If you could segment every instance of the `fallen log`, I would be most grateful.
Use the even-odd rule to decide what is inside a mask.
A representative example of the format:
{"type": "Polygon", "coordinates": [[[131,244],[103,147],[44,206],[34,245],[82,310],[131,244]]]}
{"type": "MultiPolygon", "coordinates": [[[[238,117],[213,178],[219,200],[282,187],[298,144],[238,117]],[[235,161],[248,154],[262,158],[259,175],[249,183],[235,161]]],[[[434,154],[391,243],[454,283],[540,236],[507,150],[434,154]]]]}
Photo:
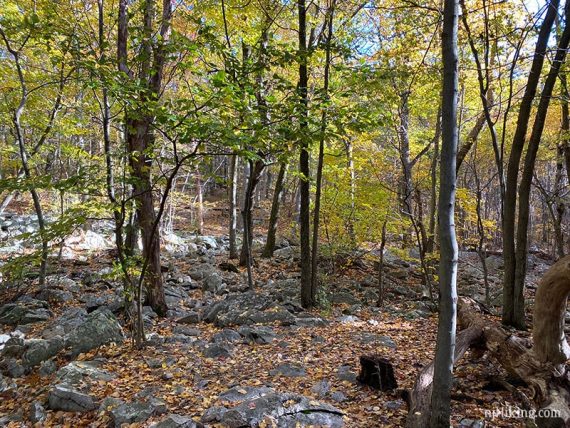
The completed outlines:
{"type": "MultiPolygon", "coordinates": [[[[454,364],[461,358],[468,348],[480,344],[474,337],[476,333],[487,351],[509,374],[525,382],[532,392],[530,399],[535,406],[536,414],[535,423],[540,428],[563,427],[570,427],[570,371],[566,363],[570,355],[570,350],[564,334],[564,322],[567,299],[570,292],[570,255],[560,260],[549,269],[541,281],[536,292],[533,331],[533,348],[527,341],[512,334],[499,325],[490,322],[482,316],[479,306],[471,299],[459,298],[458,319],[459,325],[463,328],[457,336],[454,364]]],[[[406,425],[411,428],[428,426],[433,374],[433,362],[421,371],[410,394],[410,407],[406,425]]]]}

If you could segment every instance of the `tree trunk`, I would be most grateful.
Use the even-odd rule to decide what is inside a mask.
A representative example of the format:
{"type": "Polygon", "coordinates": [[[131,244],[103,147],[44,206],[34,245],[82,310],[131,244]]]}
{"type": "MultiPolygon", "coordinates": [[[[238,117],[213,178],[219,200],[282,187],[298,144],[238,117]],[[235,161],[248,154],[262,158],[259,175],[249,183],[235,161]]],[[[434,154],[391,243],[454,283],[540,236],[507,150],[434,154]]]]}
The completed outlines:
{"type": "Polygon", "coordinates": [[[318,243],[319,231],[320,209],[322,186],[322,178],[324,162],[324,153],[327,123],[327,119],[329,80],[331,64],[331,43],[333,35],[333,23],[336,0],[331,0],[329,8],[327,12],[327,32],[325,44],[326,44],[323,91],[324,101],[324,105],[322,109],[320,135],[316,182],[315,203],[313,217],[313,235],[311,260],[312,264],[311,269],[311,284],[313,299],[314,301],[318,287],[318,243]]]}
{"type": "MultiPolygon", "coordinates": [[[[516,326],[521,327],[525,326],[524,309],[524,292],[527,262],[528,240],[528,228],[530,204],[530,194],[536,157],[545,124],[550,101],[560,68],[564,62],[567,48],[570,42],[570,25],[566,24],[557,51],[544,85],[528,145],[519,191],[519,196],[516,251],[515,258],[515,272],[513,296],[513,303],[514,309],[513,320],[516,326]]],[[[567,2],[565,8],[565,17],[570,16],[570,2],[567,2]]]]}
{"type": "Polygon", "coordinates": [[[310,231],[310,182],[308,128],[308,58],[306,34],[306,7],[305,0],[298,0],[298,15],[299,29],[298,33],[299,75],[298,89],[299,103],[300,153],[299,165],[300,179],[299,183],[300,201],[300,210],[299,214],[300,230],[301,283],[301,303],[304,308],[314,307],[315,301],[315,291],[312,286],[310,231]]]}
{"type": "Polygon", "coordinates": [[[439,314],[436,352],[434,362],[434,378],[429,419],[431,428],[448,428],[450,424],[450,397],[456,340],[455,334],[456,330],[457,293],[456,286],[458,249],[455,231],[454,212],[456,181],[456,160],[458,141],[457,112],[458,80],[458,56],[457,43],[459,0],[445,0],[444,4],[442,42],[443,72],[442,105],[442,146],[441,155],[439,205],[438,209],[440,246],[439,281],[440,294],[439,301],[439,314]]]}
{"type": "Polygon", "coordinates": [[[282,161],[278,174],[275,185],[268,229],[266,244],[261,257],[271,258],[275,249],[276,238],[280,207],[284,188],[284,182],[287,174],[288,164],[282,161]]]}
{"type": "Polygon", "coordinates": [[[516,266],[515,251],[515,228],[518,176],[521,158],[523,150],[533,103],[540,77],[554,20],[558,12],[559,0],[550,0],[547,5],[547,13],[541,25],[536,44],[533,60],[524,94],[519,110],[516,128],[507,167],[504,207],[503,234],[503,252],[504,264],[502,321],[504,325],[509,325],[519,328],[524,328],[524,306],[521,312],[521,300],[519,296],[515,305],[515,270],[516,266]]]}
{"type": "Polygon", "coordinates": [[[239,169],[238,168],[239,158],[237,154],[234,154],[231,158],[229,176],[230,174],[230,182],[229,201],[230,205],[229,210],[230,217],[229,236],[229,258],[234,259],[238,258],[237,241],[236,243],[237,235],[237,189],[238,173],[239,169]]]}

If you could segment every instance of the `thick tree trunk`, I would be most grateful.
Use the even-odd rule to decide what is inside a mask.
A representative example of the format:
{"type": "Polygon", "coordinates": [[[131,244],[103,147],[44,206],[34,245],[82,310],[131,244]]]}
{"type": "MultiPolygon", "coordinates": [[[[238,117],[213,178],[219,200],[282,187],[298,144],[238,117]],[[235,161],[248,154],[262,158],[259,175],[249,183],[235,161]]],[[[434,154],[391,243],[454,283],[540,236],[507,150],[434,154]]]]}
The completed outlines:
{"type": "MultiPolygon", "coordinates": [[[[521,181],[519,187],[519,195],[517,233],[515,261],[515,272],[513,296],[514,302],[514,319],[517,326],[521,327],[525,325],[524,314],[524,292],[527,263],[528,239],[528,227],[530,212],[530,194],[536,157],[545,124],[550,101],[560,68],[566,58],[566,50],[570,42],[570,25],[567,24],[562,34],[556,54],[543,88],[527,149],[521,181]]],[[[567,2],[565,8],[565,16],[570,16],[570,2],[567,2]]]]}
{"type": "Polygon", "coordinates": [[[274,192],[269,222],[266,244],[261,257],[271,258],[275,249],[279,213],[284,187],[284,182],[287,174],[288,164],[282,161],[275,184],[275,188],[274,192]]]}
{"type": "Polygon", "coordinates": [[[458,141],[457,110],[458,84],[458,56],[457,43],[459,0],[445,0],[444,5],[442,41],[443,73],[442,104],[442,142],[440,176],[440,189],[438,210],[439,220],[440,253],[439,274],[439,314],[436,352],[434,362],[434,385],[431,397],[429,424],[431,428],[448,428],[450,424],[450,397],[456,340],[456,325],[457,293],[456,286],[458,249],[455,231],[454,211],[456,183],[456,161],[458,141]]]}
{"type": "Polygon", "coordinates": [[[515,229],[518,177],[519,169],[533,103],[539,81],[554,20],[558,12],[559,0],[550,0],[547,4],[547,13],[541,25],[536,44],[533,60],[524,94],[519,110],[516,128],[507,167],[504,207],[503,234],[503,250],[504,266],[503,289],[503,305],[502,318],[503,324],[521,328],[525,328],[524,315],[524,303],[519,295],[515,302],[515,271],[516,267],[515,250],[515,229]]]}

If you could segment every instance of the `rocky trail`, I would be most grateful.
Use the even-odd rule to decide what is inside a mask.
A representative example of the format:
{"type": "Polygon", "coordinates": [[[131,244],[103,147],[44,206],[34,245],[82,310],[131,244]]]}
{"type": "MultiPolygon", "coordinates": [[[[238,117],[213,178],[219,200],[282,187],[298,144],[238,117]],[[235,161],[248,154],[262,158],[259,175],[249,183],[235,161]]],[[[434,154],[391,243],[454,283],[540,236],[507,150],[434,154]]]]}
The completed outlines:
{"type": "MultiPolygon", "coordinates": [[[[377,282],[373,264],[365,259],[355,266],[330,273],[325,280],[327,306],[318,311],[304,312],[299,303],[298,248],[284,240],[271,260],[256,258],[256,288],[248,291],[244,272],[227,264],[227,239],[222,236],[167,236],[165,240],[164,273],[169,316],[161,320],[148,306],[143,309],[148,342],[144,349],[134,350],[124,320],[124,292],[112,273],[112,251],[105,249],[104,233],[90,232],[81,238],[103,243],[98,252],[82,256],[83,242],[76,237],[68,244],[70,257],[63,257],[59,269],[49,276],[45,288],[7,288],[0,312],[0,426],[125,426],[184,427],[208,426],[239,427],[294,427],[298,426],[355,427],[402,426],[408,411],[403,391],[410,388],[419,369],[432,358],[436,327],[435,304],[420,298],[420,273],[417,263],[386,253],[387,299],[384,309],[377,308],[377,282]],[[376,354],[392,362],[399,388],[384,393],[358,382],[359,356],[376,354]]],[[[502,375],[490,361],[466,358],[456,371],[454,414],[464,415],[453,423],[462,427],[484,427],[484,409],[490,409],[494,401],[514,402],[509,392],[486,388],[475,380],[502,375]]],[[[483,301],[482,275],[476,254],[464,253],[460,264],[460,291],[483,301]]],[[[500,258],[491,255],[488,261],[493,294],[499,292],[500,258]]],[[[547,266],[546,262],[536,258],[533,272],[538,276],[547,266]]]]}

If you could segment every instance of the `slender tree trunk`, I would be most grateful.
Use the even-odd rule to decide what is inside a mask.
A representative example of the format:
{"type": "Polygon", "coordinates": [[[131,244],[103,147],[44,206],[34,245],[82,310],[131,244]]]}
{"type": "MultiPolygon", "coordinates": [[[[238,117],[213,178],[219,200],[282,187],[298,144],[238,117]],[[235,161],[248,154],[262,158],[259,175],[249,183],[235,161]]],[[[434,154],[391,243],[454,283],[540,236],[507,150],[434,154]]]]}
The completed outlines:
{"type": "Polygon", "coordinates": [[[503,239],[504,274],[503,283],[503,303],[502,320],[503,324],[520,328],[524,328],[524,316],[521,317],[521,296],[515,299],[515,272],[516,268],[515,249],[515,229],[517,194],[518,174],[530,116],[546,53],[553,24],[558,11],[559,0],[550,0],[547,4],[547,13],[541,25],[537,40],[533,59],[527,83],[519,111],[515,133],[508,161],[504,202],[503,239]]]}
{"type": "Polygon", "coordinates": [[[353,215],[355,211],[356,207],[355,205],[356,187],[355,173],[353,155],[353,146],[351,141],[348,138],[345,142],[346,155],[347,159],[347,165],[349,176],[350,184],[350,195],[351,213],[347,221],[347,228],[350,239],[353,246],[356,246],[356,238],[354,230],[353,215]]]}
{"type": "MultiPolygon", "coordinates": [[[[515,258],[514,305],[513,322],[518,327],[525,327],[524,306],[524,290],[526,274],[528,246],[528,227],[530,212],[530,194],[536,157],[545,124],[550,101],[560,68],[564,62],[568,46],[570,42],[570,25],[567,24],[563,32],[553,61],[548,75],[545,81],[529,141],[519,188],[519,195],[516,252],[515,258]]],[[[570,1],[565,4],[565,17],[570,16],[570,1]]]]}
{"type": "Polygon", "coordinates": [[[333,23],[336,0],[331,0],[329,8],[327,12],[327,27],[325,60],[323,92],[324,96],[324,104],[321,117],[321,123],[319,149],[317,168],[316,184],[315,203],[313,217],[313,232],[311,262],[312,262],[311,271],[311,284],[313,299],[314,301],[318,288],[318,247],[319,231],[320,209],[322,186],[322,178],[324,162],[324,154],[327,123],[327,118],[329,81],[331,64],[331,43],[333,35],[333,23]]]}
{"type": "Polygon", "coordinates": [[[458,77],[458,61],[457,39],[459,4],[458,0],[444,0],[444,18],[442,38],[443,69],[444,73],[442,95],[442,144],[440,174],[439,215],[440,259],[439,275],[440,283],[439,315],[436,351],[434,363],[434,380],[431,401],[430,428],[448,428],[450,424],[450,398],[455,348],[456,330],[457,296],[456,283],[458,250],[455,232],[454,212],[456,181],[456,161],[458,141],[457,112],[458,77]]]}
{"type": "Polygon", "coordinates": [[[229,195],[230,209],[229,207],[230,215],[229,240],[229,255],[230,259],[234,259],[238,258],[237,241],[236,243],[237,235],[237,196],[239,159],[238,155],[234,154],[231,158],[229,176],[230,174],[230,191],[229,195]]]}
{"type": "Polygon", "coordinates": [[[280,207],[284,188],[284,182],[287,174],[288,164],[282,161],[278,174],[275,185],[271,210],[266,244],[261,257],[271,258],[275,249],[276,238],[280,207]]]}
{"type": "Polygon", "coordinates": [[[312,286],[310,231],[310,182],[308,130],[308,63],[306,16],[306,5],[305,0],[298,0],[298,19],[299,23],[298,40],[299,68],[299,80],[298,84],[299,106],[300,150],[299,170],[300,174],[299,190],[300,194],[300,210],[299,214],[300,230],[301,284],[301,303],[304,308],[314,307],[315,301],[315,291],[312,286]]]}
{"type": "MultiPolygon", "coordinates": [[[[435,246],[436,223],[437,217],[437,169],[439,161],[439,136],[434,142],[434,152],[430,170],[431,180],[431,185],[429,209],[428,241],[426,247],[426,253],[433,253],[435,246]]],[[[438,117],[438,122],[441,123],[441,113],[438,117]]]]}
{"type": "Polygon", "coordinates": [[[196,231],[198,235],[202,235],[204,232],[204,220],[203,197],[204,190],[203,187],[202,176],[199,165],[196,165],[194,177],[195,184],[196,198],[197,211],[195,223],[196,231]]]}

